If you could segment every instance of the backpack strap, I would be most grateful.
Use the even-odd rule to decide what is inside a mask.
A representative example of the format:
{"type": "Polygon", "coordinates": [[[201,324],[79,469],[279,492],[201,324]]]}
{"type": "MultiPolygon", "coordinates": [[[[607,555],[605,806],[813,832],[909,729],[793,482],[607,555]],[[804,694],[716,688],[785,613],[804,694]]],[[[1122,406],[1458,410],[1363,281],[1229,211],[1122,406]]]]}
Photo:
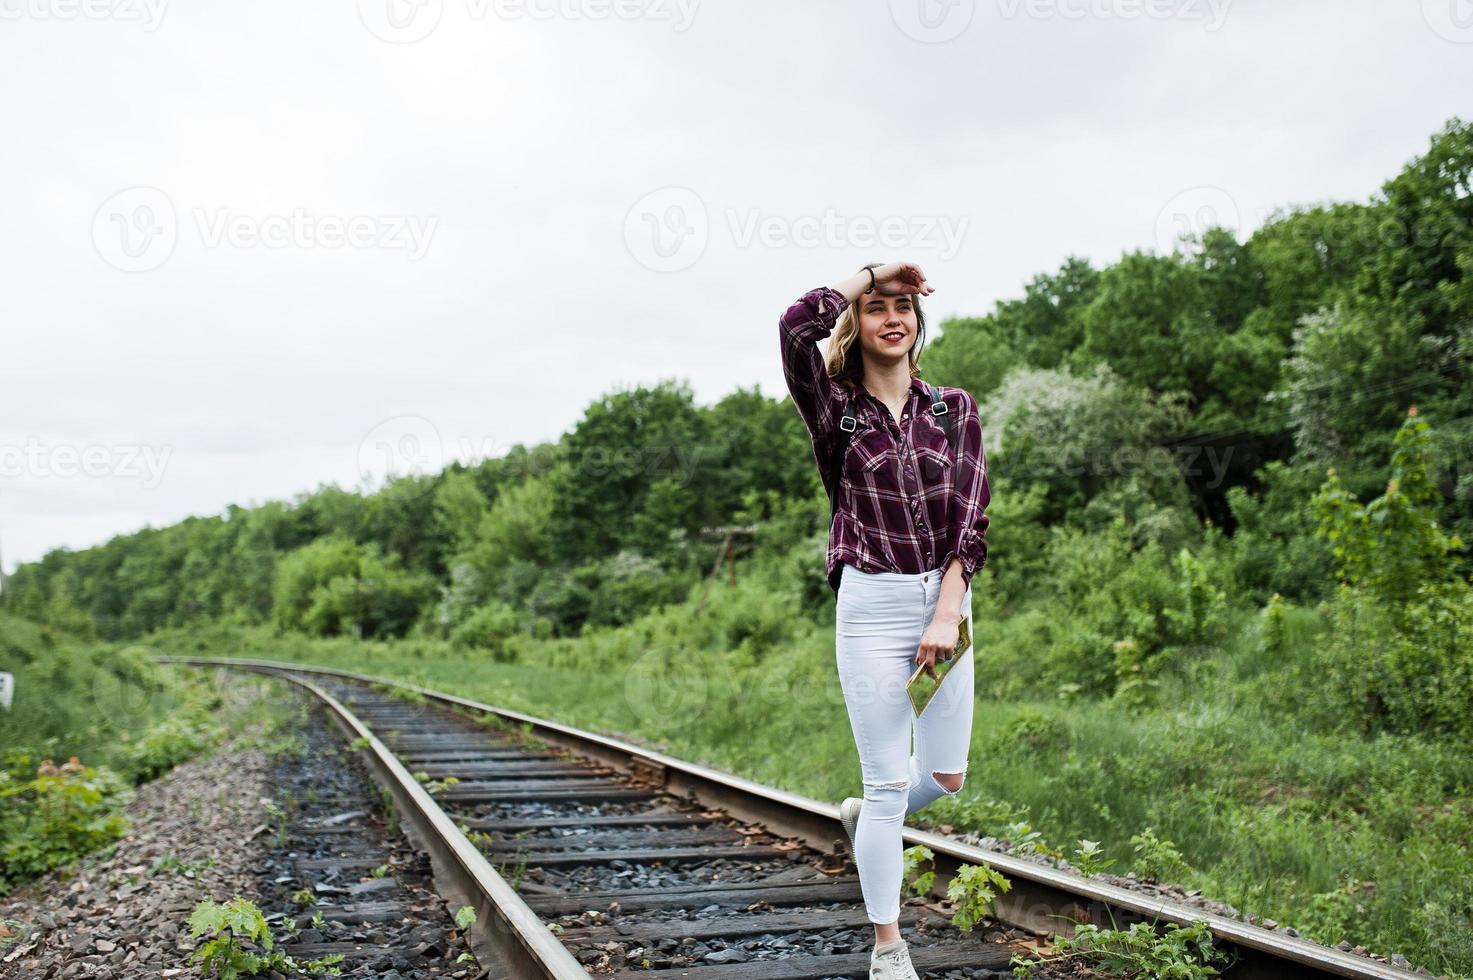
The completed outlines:
{"type": "MultiPolygon", "coordinates": [[[[830,469],[829,494],[831,513],[830,525],[836,517],[838,492],[842,473],[842,464],[850,437],[857,427],[854,408],[855,397],[851,396],[846,405],[835,436],[830,469]]],[[[947,406],[941,396],[939,389],[928,382],[924,382],[932,400],[931,410],[933,415],[941,420],[954,457],[957,451],[951,415],[947,406]]]]}
{"type": "Polygon", "coordinates": [[[851,434],[857,429],[854,405],[855,398],[851,394],[835,434],[833,452],[831,461],[829,487],[829,496],[831,508],[831,526],[836,516],[838,491],[842,473],[842,465],[851,434]]]}
{"type": "Polygon", "coordinates": [[[954,457],[957,451],[954,435],[951,415],[948,408],[941,397],[939,389],[928,382],[924,382],[932,399],[932,416],[940,418],[947,435],[948,442],[951,447],[954,457]]]}

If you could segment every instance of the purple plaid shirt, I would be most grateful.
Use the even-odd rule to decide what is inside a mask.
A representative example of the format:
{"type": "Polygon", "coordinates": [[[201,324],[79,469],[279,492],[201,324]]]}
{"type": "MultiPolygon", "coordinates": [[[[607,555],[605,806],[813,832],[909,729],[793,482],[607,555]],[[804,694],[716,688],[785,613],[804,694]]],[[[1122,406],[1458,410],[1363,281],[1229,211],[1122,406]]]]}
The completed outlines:
{"type": "Polygon", "coordinates": [[[858,383],[855,395],[829,377],[817,342],[829,336],[848,301],[838,291],[824,285],[807,292],[782,315],[779,326],[785,379],[794,403],[809,432],[826,490],[837,424],[850,397],[855,398],[856,428],[850,435],[833,524],[830,529],[826,565],[830,585],[837,593],[841,561],[867,572],[915,573],[946,568],[953,557],[960,561],[964,583],[969,584],[976,569],[986,563],[989,489],[978,407],[964,388],[938,387],[958,435],[957,453],[953,456],[942,421],[934,417],[924,382],[914,377],[899,425],[885,404],[858,383]]]}

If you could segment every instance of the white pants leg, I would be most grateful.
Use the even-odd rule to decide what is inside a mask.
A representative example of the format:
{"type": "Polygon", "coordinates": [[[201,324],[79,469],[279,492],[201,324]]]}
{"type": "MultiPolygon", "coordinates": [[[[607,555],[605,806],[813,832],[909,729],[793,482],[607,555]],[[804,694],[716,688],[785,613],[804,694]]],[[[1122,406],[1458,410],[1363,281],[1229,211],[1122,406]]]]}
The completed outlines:
{"type": "MultiPolygon", "coordinates": [[[[972,723],[974,671],[972,650],[962,655],[921,717],[916,717],[904,686],[916,667],[915,656],[940,594],[941,571],[913,574],[864,572],[844,563],[836,607],[836,663],[862,770],[864,801],[855,834],[855,857],[867,913],[873,923],[898,921],[902,870],[901,827],[905,816],[947,793],[936,781],[933,774],[966,772],[972,723]]],[[[972,623],[970,586],[962,600],[962,614],[972,623]]]]}

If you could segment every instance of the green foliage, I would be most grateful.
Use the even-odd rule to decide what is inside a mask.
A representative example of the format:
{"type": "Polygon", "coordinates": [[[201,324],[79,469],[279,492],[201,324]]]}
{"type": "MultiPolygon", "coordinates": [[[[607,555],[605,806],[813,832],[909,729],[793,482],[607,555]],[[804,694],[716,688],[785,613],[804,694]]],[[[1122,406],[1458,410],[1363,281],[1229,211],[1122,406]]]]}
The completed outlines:
{"type": "Polygon", "coordinates": [[[1084,876],[1088,877],[1103,873],[1116,863],[1115,859],[1105,857],[1100,841],[1080,839],[1076,848],[1071,856],[1071,864],[1084,876]]]}
{"type": "Polygon", "coordinates": [[[1423,586],[1405,606],[1389,606],[1373,596],[1345,585],[1328,606],[1329,626],[1321,650],[1310,701],[1322,725],[1369,734],[1381,731],[1467,738],[1473,734],[1473,588],[1463,581],[1440,586],[1423,586]]]}
{"type": "Polygon", "coordinates": [[[487,650],[498,660],[514,660],[514,647],[510,651],[505,644],[508,639],[519,632],[518,616],[515,610],[499,602],[492,602],[478,609],[453,630],[450,636],[451,645],[457,648],[487,650]]]}
{"type": "Polygon", "coordinates": [[[125,740],[120,747],[126,752],[122,767],[124,775],[135,783],[154,779],[186,760],[193,757],[218,740],[222,733],[220,726],[214,723],[204,712],[203,706],[196,703],[188,709],[164,719],[135,737],[125,740]]]}
{"type": "Polygon", "coordinates": [[[1382,495],[1363,507],[1342,487],[1334,468],[1328,470],[1328,479],[1310,501],[1318,525],[1315,534],[1329,541],[1343,579],[1355,587],[1364,588],[1387,603],[1404,604],[1424,585],[1452,582],[1458,570],[1449,553],[1464,547],[1457,535],[1447,536],[1438,525],[1436,506],[1440,498],[1428,475],[1430,428],[1413,407],[1395,435],[1390,478],[1382,495]]]}
{"type": "Polygon", "coordinates": [[[1330,541],[1343,581],[1331,605],[1331,626],[1321,666],[1324,676],[1316,702],[1323,714],[1339,713],[1344,721],[1363,731],[1432,732],[1466,736],[1473,733],[1473,590],[1463,577],[1455,552],[1464,545],[1459,537],[1443,533],[1436,518],[1438,495],[1429,478],[1430,429],[1413,408],[1395,436],[1391,475],[1383,495],[1362,506],[1340,485],[1333,468],[1310,504],[1319,523],[1315,533],[1330,541]]]}
{"type": "MultiPolygon", "coordinates": [[[[996,899],[1011,888],[1011,883],[996,870],[987,865],[962,864],[948,883],[947,898],[957,906],[951,920],[961,931],[970,932],[983,917],[995,910],[996,899]]],[[[902,882],[913,895],[925,896],[930,894],[935,879],[934,854],[928,846],[917,844],[903,850],[902,882]],[[923,871],[922,866],[929,863],[933,866],[923,871]]]]}
{"type": "Polygon", "coordinates": [[[1225,495],[1236,527],[1226,547],[1237,582],[1260,602],[1274,593],[1307,605],[1330,594],[1334,584],[1324,572],[1334,562],[1327,543],[1309,532],[1305,518],[1305,504],[1323,477],[1323,469],[1307,463],[1289,465],[1274,459],[1256,471],[1259,485],[1254,492],[1244,486],[1230,486],[1225,495]]]}
{"type": "Polygon", "coordinates": [[[980,405],[990,465],[1020,491],[1036,485],[1044,488],[1046,504],[1038,516],[1043,523],[1088,526],[1121,510],[1142,529],[1144,537],[1168,543],[1183,540],[1191,525],[1184,515],[1173,518],[1174,511],[1186,511],[1186,492],[1171,454],[1158,443],[1189,422],[1180,395],[1152,396],[1143,388],[1126,383],[1105,363],[1096,363],[1087,374],[1075,375],[1067,369],[1043,370],[1019,367],[980,405]]]}
{"type": "Polygon", "coordinates": [[[1023,298],[1000,300],[993,314],[977,319],[946,322],[933,350],[928,346],[926,361],[928,369],[937,368],[937,383],[966,386],[981,398],[999,384],[1004,373],[1019,363],[1050,369],[1061,367],[1068,353],[1078,346],[1084,334],[1080,314],[1097,292],[1100,275],[1083,257],[1069,256],[1055,274],[1038,274],[1025,286],[1023,298]]]}
{"type": "MultiPolygon", "coordinates": [[[[1088,867],[1153,834],[1140,859],[1174,868],[1160,844],[1177,839],[1191,883],[1287,921],[1293,911],[1447,969],[1471,965],[1466,840],[1473,837],[1470,624],[1465,542],[1473,536],[1473,386],[1466,382],[1473,345],[1473,127],[1455,118],[1370,200],[1281,210],[1244,242],[1213,228],[1169,255],[1131,254],[1099,271],[1074,256],[986,314],[948,320],[924,355],[927,378],[967,388],[982,403],[994,499],[988,565],[975,581],[979,713],[969,797],[939,799],[925,816],[997,834],[1021,823],[1020,848],[1063,853],[1043,840],[1082,841],[1071,860],[1088,867]]],[[[708,406],[673,381],[605,394],[558,440],[359,493],[335,487],[118,537],[96,548],[54,552],[8,577],[0,606],[45,628],[0,617],[0,666],[18,671],[17,710],[0,716],[0,741],[31,753],[11,783],[29,782],[37,759],[76,754],[129,780],[160,771],[210,732],[176,704],[175,691],[145,650],[102,651],[74,638],[147,636],[180,652],[227,652],[350,665],[477,694],[488,700],[665,743],[766,779],[831,790],[853,762],[833,670],[833,598],[822,573],[828,514],[808,436],[788,401],[741,389],[708,406]],[[757,533],[740,537],[734,587],[723,569],[708,582],[720,539],[703,528],[751,524],[757,533]],[[769,752],[772,745],[810,745],[802,771],[769,752]]]]}
{"type": "Polygon", "coordinates": [[[1284,351],[1272,331],[1257,330],[1247,315],[1266,298],[1263,272],[1250,246],[1239,244],[1225,229],[1209,229],[1194,255],[1155,256],[1134,251],[1100,274],[1097,290],[1079,316],[1084,330],[1083,342],[1068,357],[1077,366],[1106,361],[1130,382],[1157,393],[1178,392],[1187,395],[1199,419],[1210,427],[1231,423],[1245,416],[1273,383],[1272,370],[1284,351]]]}
{"type": "Polygon", "coordinates": [[[1008,678],[1013,687],[997,691],[1000,697],[1031,686],[1075,696],[1117,696],[1121,705],[1141,711],[1154,703],[1162,674],[1190,672],[1227,634],[1231,596],[1237,591],[1232,567],[1220,558],[1221,540],[1210,533],[1196,554],[1183,547],[1169,561],[1159,544],[1132,545],[1132,529],[1122,516],[1097,533],[1056,531],[1045,556],[1053,577],[1035,585],[1033,609],[1016,621],[1019,640],[1010,647],[1017,652],[995,673],[1008,678]],[[1038,597],[1040,584],[1049,590],[1038,597]]]}
{"type": "Polygon", "coordinates": [[[1056,858],[1064,856],[1062,850],[1045,842],[1042,831],[1034,829],[1026,820],[1018,820],[1008,825],[1004,834],[1012,843],[1011,852],[1022,856],[1040,855],[1056,858]]]}
{"type": "Polygon", "coordinates": [[[1169,840],[1158,837],[1154,829],[1149,827],[1130,838],[1136,856],[1135,867],[1144,877],[1159,881],[1177,881],[1189,874],[1190,870],[1178,848],[1169,840]]]}
{"type": "Polygon", "coordinates": [[[928,862],[934,862],[934,853],[926,845],[919,844],[903,849],[902,879],[913,895],[924,896],[929,894],[934,883],[935,873],[934,867],[922,871],[921,866],[928,862]]]}
{"type": "Polygon", "coordinates": [[[454,920],[458,928],[465,930],[470,928],[477,920],[477,914],[474,907],[467,905],[458,908],[454,915],[454,920]]]}
{"type": "Polygon", "coordinates": [[[332,954],[306,961],[298,961],[275,947],[275,939],[261,910],[246,898],[237,896],[222,904],[207,898],[197,903],[188,920],[190,935],[197,945],[189,960],[199,965],[203,976],[231,980],[244,976],[255,976],[271,971],[310,976],[338,976],[341,972],[337,965],[345,959],[344,954],[332,954]]]}
{"type": "Polygon", "coordinates": [[[1108,976],[1137,977],[1152,980],[1202,980],[1221,975],[1217,965],[1231,966],[1232,958],[1214,945],[1212,934],[1205,921],[1198,920],[1185,927],[1169,922],[1159,934],[1153,923],[1137,922],[1125,930],[1103,930],[1090,923],[1077,923],[1073,937],[1059,937],[1055,942],[1059,954],[1031,962],[1015,956],[1011,963],[1015,978],[1029,978],[1042,966],[1067,960],[1080,960],[1108,976]]]}
{"type": "Polygon", "coordinates": [[[0,615],[0,663],[16,675],[12,710],[0,712],[0,827],[0,892],[112,842],[126,832],[127,823],[120,812],[134,784],[152,779],[216,742],[224,732],[216,718],[222,703],[204,684],[155,663],[141,647],[114,648],[95,642],[79,642],[53,631],[0,615]]]}
{"type": "Polygon", "coordinates": [[[74,757],[60,766],[44,759],[31,778],[22,780],[14,767],[14,756],[0,772],[0,892],[120,838],[127,832],[128,822],[117,811],[129,796],[127,782],[109,770],[83,765],[74,757]]]}
{"type": "Polygon", "coordinates": [[[376,545],[358,545],[344,536],[323,538],[283,557],[278,566],[274,605],[277,623],[283,628],[301,630],[313,635],[398,636],[406,633],[435,589],[431,577],[402,570],[396,557],[382,558],[376,545]]]}
{"type": "Polygon", "coordinates": [[[988,865],[962,864],[948,883],[947,898],[957,904],[957,911],[953,914],[952,921],[961,931],[968,932],[989,913],[995,912],[995,903],[1000,894],[1010,891],[1012,885],[1004,876],[988,865]]]}

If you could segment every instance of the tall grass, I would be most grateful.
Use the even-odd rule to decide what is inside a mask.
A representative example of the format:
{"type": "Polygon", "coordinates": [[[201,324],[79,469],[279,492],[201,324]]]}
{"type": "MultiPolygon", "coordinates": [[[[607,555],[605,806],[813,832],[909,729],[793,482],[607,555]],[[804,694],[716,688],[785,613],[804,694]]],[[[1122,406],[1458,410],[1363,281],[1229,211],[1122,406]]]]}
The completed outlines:
{"type": "MultiPolygon", "coordinates": [[[[1049,650],[1030,637],[1038,613],[998,616],[979,592],[974,612],[994,627],[977,631],[977,706],[966,782],[958,798],[943,798],[910,820],[1005,837],[1022,821],[1065,854],[1082,838],[1101,841],[1117,872],[1150,870],[1151,858],[1131,842],[1146,830],[1178,847],[1186,862],[1176,878],[1241,910],[1279,920],[1322,942],[1350,941],[1446,972],[1473,972],[1468,915],[1472,907],[1473,755],[1463,743],[1408,734],[1359,735],[1326,729],[1309,708],[1329,618],[1313,609],[1229,609],[1218,645],[1188,650],[1155,671],[1150,702],[1083,695],[1043,662],[1049,650]],[[1033,679],[1021,686],[1013,675],[1026,658],[1033,679]]],[[[623,628],[596,630],[579,639],[519,640],[514,660],[466,653],[440,641],[320,640],[226,627],[162,634],[152,640],[160,650],[298,660],[400,678],[628,739],[796,792],[831,800],[861,793],[859,767],[834,666],[832,625],[795,616],[788,593],[771,592],[753,575],[733,589],[718,589],[698,616],[689,604],[665,608],[623,628]]]]}

